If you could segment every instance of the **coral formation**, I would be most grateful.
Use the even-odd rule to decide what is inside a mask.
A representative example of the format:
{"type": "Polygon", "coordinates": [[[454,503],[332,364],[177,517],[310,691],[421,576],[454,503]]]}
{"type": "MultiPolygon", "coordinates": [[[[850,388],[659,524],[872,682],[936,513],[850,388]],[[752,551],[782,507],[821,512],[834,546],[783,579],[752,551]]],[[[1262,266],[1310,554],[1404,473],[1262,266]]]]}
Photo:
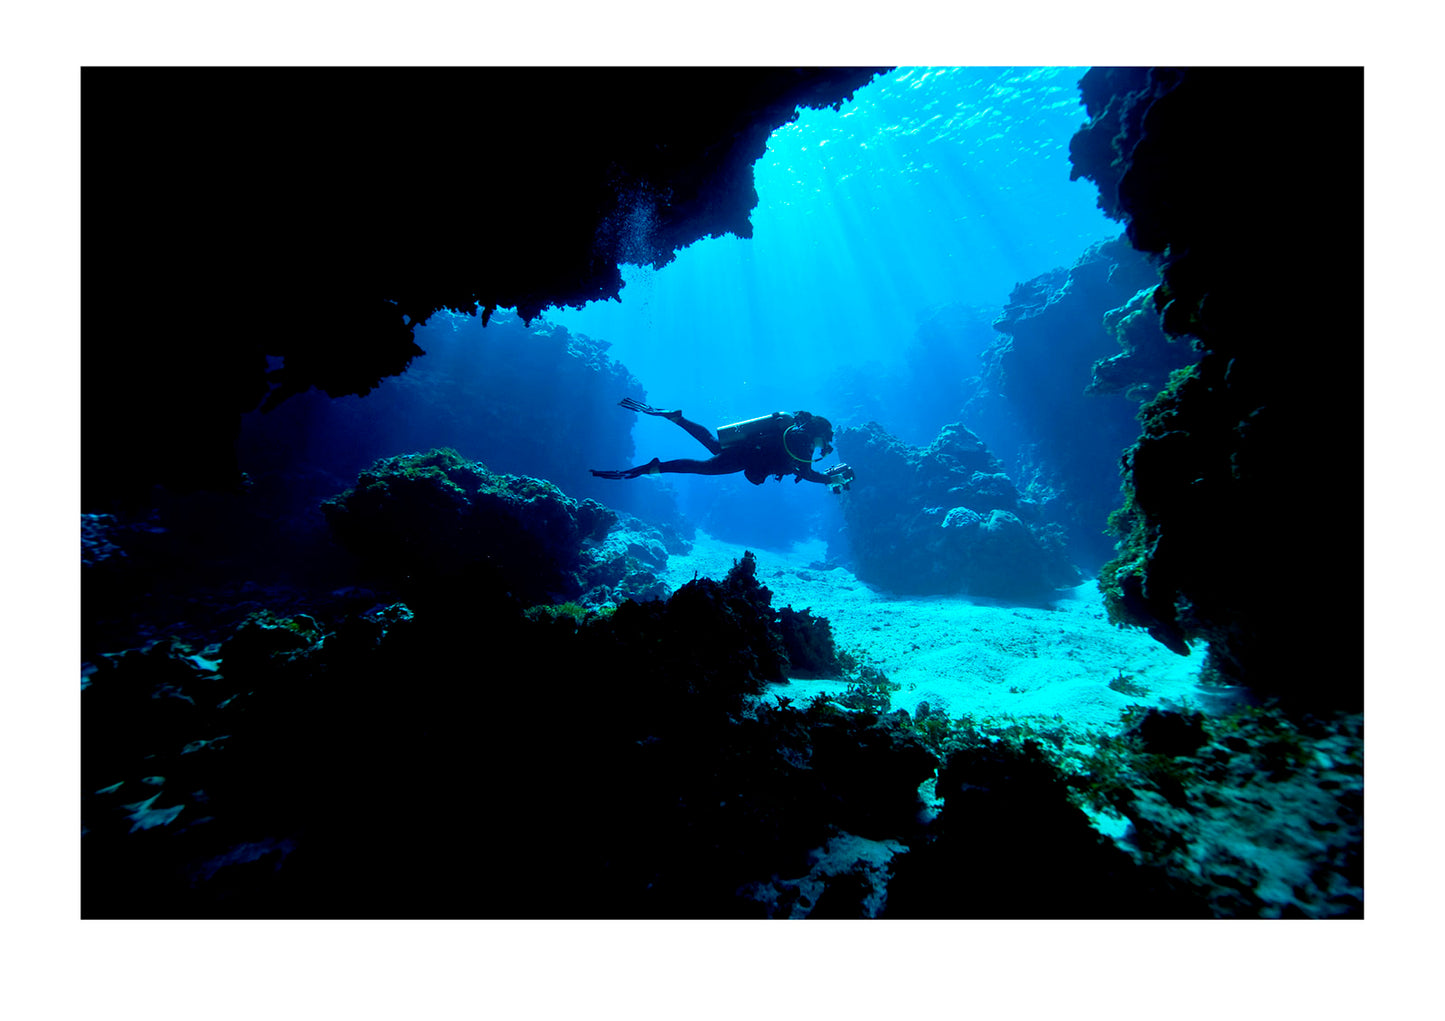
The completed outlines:
{"type": "Polygon", "coordinates": [[[1068,558],[1059,526],[1038,522],[1036,508],[1021,497],[1000,463],[971,431],[957,424],[947,425],[925,450],[903,444],[876,423],[840,430],[837,440],[839,454],[869,483],[842,494],[842,506],[858,577],[891,591],[911,593],[965,593],[991,597],[1025,599],[1045,597],[1058,588],[1078,584],[1079,574],[1068,558]]]}
{"type": "Polygon", "coordinates": [[[682,672],[708,676],[719,670],[732,679],[728,683],[756,695],[765,683],[783,681],[787,676],[840,677],[843,671],[827,620],[789,607],[773,608],[771,591],[756,579],[757,562],[752,552],[746,552],[719,583],[705,578],[685,584],[663,604],[641,606],[625,602],[611,618],[615,634],[637,630],[644,619],[658,633],[657,644],[665,645],[662,634],[687,635],[689,664],[682,672]],[[734,622],[725,628],[701,626],[701,620],[714,616],[734,622]]]}
{"type": "Polygon", "coordinates": [[[888,915],[899,917],[966,918],[1156,918],[1207,917],[1207,911],[1189,888],[1155,867],[1139,867],[1092,828],[1087,817],[1072,801],[1066,775],[1056,768],[1036,740],[1009,741],[964,735],[948,741],[934,791],[943,804],[929,838],[899,860],[889,890],[888,915]]]}
{"type": "Polygon", "coordinates": [[[617,513],[617,520],[603,538],[584,541],[582,549],[582,584],[586,588],[581,601],[590,606],[608,606],[630,599],[640,601],[663,598],[669,593],[655,573],[665,568],[669,554],[685,554],[692,545],[669,526],[651,525],[629,514],[617,513]]]}
{"type": "Polygon", "coordinates": [[[1195,354],[1180,341],[1173,340],[1163,331],[1155,300],[1157,285],[1141,288],[1122,305],[1106,312],[1102,319],[1103,327],[1122,349],[1117,353],[1094,363],[1092,370],[1092,379],[1085,391],[1092,394],[1120,393],[1129,398],[1142,401],[1151,398],[1166,385],[1172,372],[1194,362],[1195,354]]]}
{"type": "Polygon", "coordinates": [[[1070,781],[1084,806],[1120,814],[1131,823],[1120,844],[1136,860],[1195,887],[1215,917],[1360,917],[1363,913],[1363,801],[1362,718],[1355,713],[1293,719],[1275,708],[1249,707],[1221,718],[1149,710],[1117,738],[1094,737],[1096,748],[1079,763],[1070,781]]]}
{"type": "Polygon", "coordinates": [[[1196,356],[1185,342],[1169,342],[1158,327],[1156,312],[1134,308],[1140,294],[1151,292],[1159,277],[1146,258],[1120,239],[1091,246],[1068,271],[1056,270],[1017,286],[993,326],[1001,335],[985,353],[980,387],[963,412],[973,428],[1028,437],[1028,446],[1004,452],[1006,463],[1018,463],[1024,494],[1039,505],[1045,519],[1063,525],[1077,560],[1093,571],[1113,554],[1106,532],[1107,515],[1119,505],[1118,459],[1138,435],[1137,400],[1148,398],[1166,382],[1167,370],[1193,362],[1196,356]],[[1116,385],[1098,386],[1101,372],[1116,385]],[[996,426],[1001,417],[1014,428],[996,426]]]}
{"type": "Polygon", "coordinates": [[[487,657],[460,639],[478,607],[386,605],[324,617],[254,613],[201,653],[179,639],[99,659],[82,696],[86,739],[83,858],[87,917],[649,917],[753,914],[735,892],[744,883],[804,866],[808,850],[827,841],[835,818],[886,837],[901,826],[932,761],[907,733],[882,734],[877,716],[831,711],[816,751],[800,710],[770,709],[749,700],[788,671],[783,629],[748,555],[721,581],[700,578],[664,601],[626,602],[608,615],[560,606],[548,613],[522,613],[501,603],[485,610],[487,630],[507,632],[529,660],[487,657]],[[532,685],[492,684],[499,670],[533,676],[532,685]]]}
{"type": "Polygon", "coordinates": [[[369,571],[407,592],[425,599],[439,589],[449,598],[457,591],[475,587],[509,592],[525,603],[577,597],[584,591],[583,574],[591,565],[584,563],[583,542],[602,540],[618,516],[594,500],[573,501],[547,481],[492,472],[478,462],[467,461],[449,447],[428,452],[383,459],[361,473],[354,487],[323,502],[320,507],[338,541],[361,559],[369,571]]]}
{"type": "Polygon", "coordinates": [[[1006,719],[947,723],[920,712],[912,725],[942,759],[933,795],[943,803],[928,832],[894,863],[886,914],[901,917],[1312,917],[1362,917],[1362,719],[1346,713],[1294,722],[1277,709],[1248,707],[1217,718],[1190,711],[1134,711],[1132,725],[1112,736],[1056,723],[1046,729],[1006,719]]]}
{"type": "Polygon", "coordinates": [[[795,610],[789,606],[779,609],[779,623],[792,676],[820,678],[835,678],[843,675],[843,669],[834,642],[831,626],[826,618],[812,616],[811,609],[795,610]]]}
{"type": "MultiPolygon", "coordinates": [[[[1157,260],[1163,277],[1152,298],[1168,334],[1190,337],[1203,356],[1140,411],[1142,433],[1124,456],[1126,503],[1115,519],[1119,553],[1100,574],[1110,612],[1120,624],[1144,627],[1176,651],[1207,641],[1209,671],[1250,687],[1329,709],[1361,705],[1362,644],[1320,639],[1312,607],[1316,593],[1338,587],[1341,558],[1323,551],[1301,500],[1363,478],[1359,363],[1362,333],[1362,77],[1359,69],[1166,68],[1128,69],[1094,68],[1079,83],[1090,122],[1070,143],[1075,174],[1097,182],[1101,209],[1125,222],[1131,243],[1157,260]],[[1285,100],[1303,89],[1312,97],[1307,105],[1285,100]]],[[[1361,519],[1358,500],[1335,531],[1361,519]]]]}

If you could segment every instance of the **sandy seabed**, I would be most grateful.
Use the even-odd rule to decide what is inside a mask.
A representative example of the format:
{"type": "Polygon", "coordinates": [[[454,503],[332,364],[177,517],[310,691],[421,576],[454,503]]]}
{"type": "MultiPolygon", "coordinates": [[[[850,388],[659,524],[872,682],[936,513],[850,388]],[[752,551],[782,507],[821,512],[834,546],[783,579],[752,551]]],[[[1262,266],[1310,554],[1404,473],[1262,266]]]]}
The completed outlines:
{"type": "MultiPolygon", "coordinates": [[[[965,596],[901,596],[874,589],[845,569],[809,567],[825,560],[826,545],[819,539],[782,552],[754,548],[760,581],[773,592],[773,606],[808,610],[829,620],[838,648],[883,671],[901,689],[892,693],[892,706],[913,712],[922,701],[954,718],[967,714],[980,718],[1007,716],[1113,731],[1121,728],[1120,713],[1130,705],[1208,708],[1215,698],[1198,684],[1204,648],[1181,658],[1139,630],[1117,628],[1108,621],[1095,580],[1058,592],[1049,605],[1022,605],[965,596]],[[1121,675],[1148,693],[1130,694],[1109,687],[1121,675]]],[[[720,579],[748,547],[724,542],[699,531],[690,555],[670,557],[663,579],[674,589],[698,576],[720,579]]],[[[769,692],[803,704],[819,692],[843,693],[846,681],[793,679],[769,692]]]]}

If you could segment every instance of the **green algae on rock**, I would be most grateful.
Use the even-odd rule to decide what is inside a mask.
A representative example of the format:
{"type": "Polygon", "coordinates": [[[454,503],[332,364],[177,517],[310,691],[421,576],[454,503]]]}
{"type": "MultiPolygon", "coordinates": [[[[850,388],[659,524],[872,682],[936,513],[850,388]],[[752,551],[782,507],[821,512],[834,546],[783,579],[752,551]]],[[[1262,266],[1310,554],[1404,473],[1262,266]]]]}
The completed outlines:
{"type": "Polygon", "coordinates": [[[339,542],[358,556],[368,568],[404,589],[452,597],[471,586],[508,591],[527,604],[580,596],[583,540],[603,538],[618,516],[594,500],[573,501],[552,483],[535,478],[496,473],[447,447],[426,452],[383,459],[361,473],[354,487],[322,502],[321,509],[339,542]]]}

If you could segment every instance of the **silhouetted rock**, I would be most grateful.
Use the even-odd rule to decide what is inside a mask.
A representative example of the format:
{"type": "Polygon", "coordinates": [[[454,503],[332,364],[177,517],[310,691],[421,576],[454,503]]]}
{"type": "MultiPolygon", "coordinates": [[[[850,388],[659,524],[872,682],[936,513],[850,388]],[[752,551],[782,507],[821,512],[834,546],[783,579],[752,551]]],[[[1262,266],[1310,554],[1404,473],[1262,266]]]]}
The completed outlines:
{"type": "Polygon", "coordinates": [[[796,610],[789,606],[779,609],[779,623],[789,664],[789,674],[796,677],[817,678],[837,678],[843,675],[843,667],[838,657],[831,626],[826,618],[814,617],[810,609],[796,610]]]}
{"type": "Polygon", "coordinates": [[[945,804],[933,827],[935,836],[895,861],[896,876],[890,884],[886,916],[906,918],[1209,918],[1205,898],[1157,869],[1139,868],[1129,856],[1091,828],[1084,813],[1070,801],[1065,779],[1049,762],[1035,743],[971,743],[948,752],[937,778],[936,794],[945,804]]]}
{"type": "Polygon", "coordinates": [[[665,601],[625,602],[612,613],[521,614],[514,605],[377,605],[361,614],[251,614],[210,650],[172,640],[100,659],[84,690],[83,909],[86,917],[735,917],[759,913],[739,887],[807,870],[808,855],[845,821],[890,836],[910,827],[917,785],[934,766],[918,739],[870,715],[828,707],[809,712],[748,703],[788,668],[778,621],[749,554],[723,579],[691,582],[665,601]],[[824,732],[815,750],[810,726],[824,732]]]}
{"type": "MultiPolygon", "coordinates": [[[[1358,707],[1362,692],[1362,642],[1320,639],[1319,593],[1340,589],[1340,564],[1359,564],[1359,549],[1323,548],[1302,507],[1327,479],[1331,494],[1362,485],[1362,74],[1358,68],[1095,69],[1079,83],[1090,121],[1070,145],[1075,173],[1099,184],[1101,209],[1125,221],[1130,242],[1155,257],[1164,278],[1152,297],[1168,333],[1192,338],[1202,357],[1141,410],[1142,434],[1124,456],[1126,503],[1115,521],[1120,553],[1100,573],[1108,610],[1116,622],[1142,627],[1178,652],[1207,641],[1207,670],[1254,688],[1330,707],[1358,707]]],[[[1346,500],[1351,509],[1331,522],[1332,535],[1360,532],[1362,503],[1346,500]]]]}
{"type": "Polygon", "coordinates": [[[1136,736],[1147,753],[1173,757],[1194,755],[1207,739],[1204,729],[1202,716],[1198,713],[1184,714],[1152,708],[1130,726],[1125,733],[1136,736]]]}
{"type": "Polygon", "coordinates": [[[876,69],[751,68],[86,69],[82,83],[85,223],[84,508],[96,512],[122,497],[143,496],[151,485],[233,488],[239,479],[232,446],[240,413],[316,387],[329,395],[366,394],[421,354],[411,330],[441,308],[491,313],[514,306],[527,321],[547,307],[618,297],[621,261],[661,268],[692,241],[728,233],[751,237],[752,169],[773,129],[797,117],[797,107],[838,106],[875,75],[876,69]]]}

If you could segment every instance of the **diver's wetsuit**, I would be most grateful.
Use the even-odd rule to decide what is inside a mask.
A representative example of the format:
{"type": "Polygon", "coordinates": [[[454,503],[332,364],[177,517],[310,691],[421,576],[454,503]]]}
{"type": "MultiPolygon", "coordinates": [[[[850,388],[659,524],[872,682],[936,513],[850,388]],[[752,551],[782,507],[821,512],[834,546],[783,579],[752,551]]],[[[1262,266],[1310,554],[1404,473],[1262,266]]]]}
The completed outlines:
{"type": "Polygon", "coordinates": [[[834,481],[812,469],[811,464],[791,455],[784,446],[782,433],[768,434],[724,448],[709,429],[683,417],[680,411],[659,411],[628,398],[621,403],[631,410],[664,417],[678,425],[705,446],[714,455],[707,460],[679,459],[664,461],[655,458],[647,464],[621,471],[591,470],[594,476],[612,479],[628,479],[647,474],[676,473],[707,475],[721,475],[742,472],[750,482],[759,486],[770,476],[796,475],[800,479],[826,484],[834,481]]]}

